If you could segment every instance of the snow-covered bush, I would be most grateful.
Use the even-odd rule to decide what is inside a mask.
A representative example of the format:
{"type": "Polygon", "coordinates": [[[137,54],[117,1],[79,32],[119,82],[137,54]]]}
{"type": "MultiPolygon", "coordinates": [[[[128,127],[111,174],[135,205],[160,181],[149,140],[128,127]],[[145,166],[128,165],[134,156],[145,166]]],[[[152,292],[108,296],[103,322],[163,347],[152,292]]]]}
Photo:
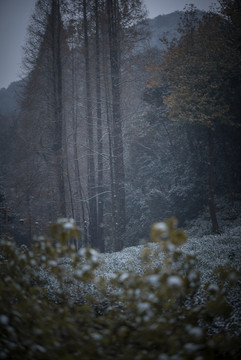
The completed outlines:
{"type": "Polygon", "coordinates": [[[51,227],[51,238],[36,240],[31,249],[19,248],[12,242],[1,240],[0,274],[0,359],[83,359],[87,360],[100,359],[121,359],[125,360],[144,359],[238,359],[240,354],[239,333],[226,326],[233,312],[232,303],[227,300],[229,293],[236,290],[240,275],[237,270],[230,267],[218,269],[214,275],[215,281],[210,280],[207,284],[202,283],[198,269],[196,256],[185,251],[187,237],[183,231],[177,229],[175,219],[153,225],[151,229],[151,243],[114,254],[99,254],[91,248],[83,248],[77,253],[69,243],[71,238],[80,236],[74,221],[63,219],[51,227]],[[135,253],[134,268],[132,262],[120,261],[127,258],[128,254],[135,253]]]}

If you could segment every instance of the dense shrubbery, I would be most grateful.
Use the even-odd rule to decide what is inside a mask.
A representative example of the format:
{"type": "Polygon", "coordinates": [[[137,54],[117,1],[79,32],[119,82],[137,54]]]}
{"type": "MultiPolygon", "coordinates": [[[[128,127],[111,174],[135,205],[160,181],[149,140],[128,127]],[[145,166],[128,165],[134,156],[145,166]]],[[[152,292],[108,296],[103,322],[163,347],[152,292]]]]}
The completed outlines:
{"type": "Polygon", "coordinates": [[[30,250],[26,248],[17,248],[13,242],[1,240],[0,321],[0,359],[75,359],[79,358],[88,360],[99,359],[153,359],[157,360],[174,359],[239,359],[240,353],[239,334],[229,333],[226,327],[226,322],[232,312],[232,307],[225,296],[238,284],[239,276],[237,270],[221,268],[213,275],[217,277],[216,284],[208,283],[203,287],[200,282],[200,275],[195,266],[196,260],[194,255],[186,255],[178,248],[187,240],[184,232],[177,229],[175,219],[171,219],[163,223],[157,223],[152,226],[151,237],[157,246],[146,245],[142,249],[142,265],[139,272],[126,271],[109,274],[108,279],[98,270],[101,266],[101,256],[94,250],[89,248],[81,249],[78,254],[69,243],[70,238],[79,236],[78,230],[73,222],[65,220],[60,221],[51,228],[51,238],[37,240],[30,250]]]}

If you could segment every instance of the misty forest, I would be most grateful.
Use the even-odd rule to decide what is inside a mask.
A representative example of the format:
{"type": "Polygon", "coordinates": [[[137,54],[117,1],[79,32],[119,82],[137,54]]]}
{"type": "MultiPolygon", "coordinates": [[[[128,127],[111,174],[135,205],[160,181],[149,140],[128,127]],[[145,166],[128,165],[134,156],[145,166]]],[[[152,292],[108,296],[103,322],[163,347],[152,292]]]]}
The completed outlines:
{"type": "Polygon", "coordinates": [[[221,0],[206,13],[190,5],[183,10],[149,20],[142,0],[38,0],[30,20],[22,64],[22,79],[0,90],[0,272],[0,359],[73,359],[174,360],[239,359],[241,355],[240,339],[241,329],[241,282],[240,278],[241,192],[241,0],[221,0]]]}

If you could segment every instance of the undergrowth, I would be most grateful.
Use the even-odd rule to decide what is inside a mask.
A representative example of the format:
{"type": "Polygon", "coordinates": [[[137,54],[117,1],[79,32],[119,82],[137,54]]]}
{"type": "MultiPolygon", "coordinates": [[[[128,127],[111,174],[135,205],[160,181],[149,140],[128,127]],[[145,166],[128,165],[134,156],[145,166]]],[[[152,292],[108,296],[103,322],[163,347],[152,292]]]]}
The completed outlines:
{"type": "Polygon", "coordinates": [[[80,233],[73,220],[61,219],[51,227],[50,238],[37,238],[31,249],[19,248],[11,241],[1,240],[0,251],[0,359],[35,359],[68,360],[80,358],[85,360],[102,359],[142,360],[194,359],[198,360],[215,359],[240,359],[240,335],[235,333],[225,325],[235,309],[228,295],[239,286],[240,275],[237,269],[227,266],[217,268],[212,275],[216,280],[214,284],[211,280],[201,285],[200,274],[196,266],[197,260],[194,254],[187,254],[179,248],[188,241],[185,233],[177,228],[176,220],[172,218],[164,222],[153,224],[151,231],[151,239],[156,245],[148,244],[142,248],[138,273],[127,269],[120,271],[112,271],[110,276],[106,277],[101,273],[102,259],[100,254],[91,248],[83,248],[77,254],[74,247],[69,244],[71,239],[80,237],[80,233]]]}

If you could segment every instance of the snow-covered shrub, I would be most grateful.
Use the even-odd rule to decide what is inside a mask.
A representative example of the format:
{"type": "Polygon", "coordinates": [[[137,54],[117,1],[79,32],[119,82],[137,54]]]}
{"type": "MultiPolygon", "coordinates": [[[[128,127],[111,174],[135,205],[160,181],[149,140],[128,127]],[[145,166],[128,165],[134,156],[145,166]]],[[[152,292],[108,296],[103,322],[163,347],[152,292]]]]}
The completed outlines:
{"type": "MultiPolygon", "coordinates": [[[[175,219],[153,224],[151,231],[151,238],[153,242],[136,248],[137,265],[134,271],[132,264],[120,261],[121,253],[106,255],[113,265],[111,269],[106,268],[105,255],[88,248],[82,248],[77,254],[69,242],[71,238],[79,236],[79,232],[74,222],[64,219],[51,227],[51,238],[37,240],[30,250],[17,248],[14,243],[3,240],[1,244],[0,271],[0,359],[83,359],[87,360],[100,359],[140,360],[145,359],[238,359],[240,354],[239,335],[225,325],[232,314],[232,304],[227,302],[227,295],[237,287],[240,274],[232,268],[219,268],[214,275],[217,282],[210,281],[205,285],[201,283],[196,256],[181,250],[186,244],[187,237],[183,231],[177,229],[175,219]]],[[[128,248],[123,253],[128,254],[128,248]]]]}

